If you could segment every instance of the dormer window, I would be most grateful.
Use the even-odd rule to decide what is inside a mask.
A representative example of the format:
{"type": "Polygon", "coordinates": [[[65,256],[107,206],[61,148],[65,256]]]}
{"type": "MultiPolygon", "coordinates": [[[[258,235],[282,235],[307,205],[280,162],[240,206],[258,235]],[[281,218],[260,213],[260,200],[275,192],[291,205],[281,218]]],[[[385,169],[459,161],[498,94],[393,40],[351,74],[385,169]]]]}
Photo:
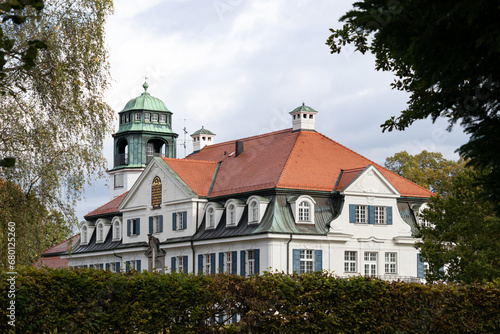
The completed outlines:
{"type": "Polygon", "coordinates": [[[301,201],[299,205],[299,221],[302,222],[309,222],[310,220],[310,205],[308,202],[304,201],[301,201]]]}
{"type": "Polygon", "coordinates": [[[121,238],[121,225],[119,221],[117,219],[113,224],[113,240],[120,240],[121,238]]]}
{"type": "Polygon", "coordinates": [[[160,117],[160,122],[165,123],[166,121],[166,115],[165,114],[161,114],[160,117]]]}
{"type": "Polygon", "coordinates": [[[158,122],[158,114],[152,114],[152,121],[154,122],[158,122]]]}
{"type": "Polygon", "coordinates": [[[141,119],[141,114],[139,113],[135,113],[135,121],[140,121],[141,119]]]}
{"type": "Polygon", "coordinates": [[[103,223],[99,223],[97,227],[97,242],[103,242],[104,240],[104,227],[103,223]]]}
{"type": "Polygon", "coordinates": [[[229,218],[228,225],[236,225],[236,212],[235,207],[232,203],[228,208],[228,214],[229,218]]]}
{"type": "Polygon", "coordinates": [[[258,203],[257,201],[253,201],[250,206],[251,216],[251,222],[257,222],[259,219],[259,210],[258,203]]]}
{"type": "Polygon", "coordinates": [[[82,234],[81,243],[83,244],[87,244],[88,242],[88,229],[86,225],[85,224],[82,228],[82,234]]]}
{"type": "Polygon", "coordinates": [[[149,113],[145,113],[145,117],[144,117],[146,122],[147,120],[149,122],[151,119],[151,114],[149,113]]]}
{"type": "Polygon", "coordinates": [[[210,228],[214,228],[215,226],[215,211],[211,206],[208,210],[207,214],[208,216],[208,227],[210,228]]]}

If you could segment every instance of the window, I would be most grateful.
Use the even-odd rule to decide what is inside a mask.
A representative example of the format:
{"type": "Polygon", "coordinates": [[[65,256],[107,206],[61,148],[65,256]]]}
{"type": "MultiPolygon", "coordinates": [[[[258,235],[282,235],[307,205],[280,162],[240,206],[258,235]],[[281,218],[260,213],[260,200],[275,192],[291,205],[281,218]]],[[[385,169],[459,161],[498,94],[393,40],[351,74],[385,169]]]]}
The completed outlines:
{"type": "Polygon", "coordinates": [[[114,263],[110,263],[109,266],[109,270],[112,272],[117,272],[117,268],[116,263],[112,262],[114,263]]]}
{"type": "Polygon", "coordinates": [[[166,121],[166,115],[165,114],[161,114],[160,117],[160,122],[165,123],[166,121]]]}
{"type": "Polygon", "coordinates": [[[375,212],[375,224],[386,224],[386,207],[379,206],[375,206],[374,208],[375,212]]]}
{"type": "Polygon", "coordinates": [[[387,252],[389,253],[385,253],[385,274],[396,274],[397,272],[397,254],[394,252],[387,252]]]}
{"type": "Polygon", "coordinates": [[[118,240],[121,239],[121,228],[120,223],[119,221],[115,221],[113,225],[113,238],[114,240],[118,240]]]}
{"type": "Polygon", "coordinates": [[[357,271],[357,262],[356,264],[357,252],[355,251],[345,251],[344,264],[344,272],[348,272],[353,273],[357,271]]]}
{"type": "Polygon", "coordinates": [[[131,270],[141,271],[141,260],[132,260],[130,261],[126,261],[126,270],[127,272],[131,270]]]}
{"type": "Polygon", "coordinates": [[[141,119],[141,114],[139,113],[135,113],[135,121],[140,121],[141,119]]]}
{"type": "Polygon", "coordinates": [[[367,213],[368,207],[363,205],[356,205],[356,223],[366,223],[368,222],[367,217],[368,217],[367,213]]]}
{"type": "Polygon", "coordinates": [[[158,114],[152,114],[152,121],[154,122],[158,122],[158,114]]]}
{"type": "Polygon", "coordinates": [[[126,121],[127,123],[130,122],[130,114],[126,114],[126,121]]]}
{"type": "Polygon", "coordinates": [[[125,123],[125,115],[122,115],[121,118],[121,123],[125,123]]]}
{"type": "Polygon", "coordinates": [[[138,218],[136,219],[131,219],[127,221],[127,236],[134,235],[140,235],[140,219],[138,218]]]}
{"type": "Polygon", "coordinates": [[[206,274],[210,274],[212,271],[212,265],[211,258],[212,258],[211,254],[204,254],[204,261],[203,272],[206,274]]]}
{"type": "Polygon", "coordinates": [[[236,212],[235,207],[232,203],[228,208],[228,224],[231,225],[236,225],[236,212]]]}
{"type": "Polygon", "coordinates": [[[213,208],[211,206],[208,210],[207,215],[208,213],[208,228],[215,228],[215,213],[213,208]]]}
{"type": "Polygon", "coordinates": [[[123,182],[124,178],[123,174],[119,173],[121,174],[115,174],[114,177],[114,188],[122,188],[124,186],[123,182]]]}
{"type": "Polygon", "coordinates": [[[364,268],[364,272],[365,276],[376,276],[377,274],[377,253],[375,252],[365,252],[364,257],[364,263],[365,261],[364,268]]]}
{"type": "Polygon", "coordinates": [[[312,250],[300,250],[300,273],[312,273],[314,270],[314,251],[312,250]]]}
{"type": "Polygon", "coordinates": [[[152,143],[148,143],[147,146],[147,156],[153,156],[154,154],[154,144],[152,143]]]}
{"type": "Polygon", "coordinates": [[[102,223],[100,223],[97,228],[97,242],[103,242],[104,240],[104,227],[102,223]]]}
{"type": "Polygon", "coordinates": [[[160,221],[159,216],[153,216],[153,233],[157,233],[161,232],[160,223],[160,221]]]}
{"type": "Polygon", "coordinates": [[[253,201],[250,206],[251,213],[251,217],[250,221],[253,222],[258,222],[259,220],[259,205],[257,201],[253,201]]]}
{"type": "Polygon", "coordinates": [[[247,275],[254,275],[256,274],[255,259],[255,251],[253,250],[248,250],[247,253],[247,275]]]}
{"type": "Polygon", "coordinates": [[[185,272],[184,261],[184,256],[177,256],[175,261],[177,266],[176,265],[175,271],[179,273],[183,273],[185,272]]]}
{"type": "Polygon", "coordinates": [[[80,241],[84,244],[87,244],[88,242],[88,229],[86,225],[85,224],[82,228],[82,241],[80,241]]]}
{"type": "Polygon", "coordinates": [[[187,228],[187,212],[185,211],[181,212],[179,212],[173,213],[173,226],[172,224],[173,230],[183,230],[187,228]]]}
{"type": "Polygon", "coordinates": [[[306,222],[310,221],[310,206],[308,202],[304,201],[302,201],[299,205],[299,221],[303,222],[306,221],[306,222]]]}
{"type": "Polygon", "coordinates": [[[233,252],[227,252],[225,253],[224,254],[224,272],[228,274],[232,274],[233,272],[233,252]]]}

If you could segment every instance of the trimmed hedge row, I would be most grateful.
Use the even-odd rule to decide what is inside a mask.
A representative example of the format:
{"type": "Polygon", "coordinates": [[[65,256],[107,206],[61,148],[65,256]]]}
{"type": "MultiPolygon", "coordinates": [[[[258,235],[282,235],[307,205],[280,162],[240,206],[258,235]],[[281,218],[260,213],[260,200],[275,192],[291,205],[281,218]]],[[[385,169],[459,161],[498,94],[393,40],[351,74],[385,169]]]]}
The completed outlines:
{"type": "MultiPolygon", "coordinates": [[[[24,268],[16,277],[16,333],[194,333],[198,332],[307,333],[489,333],[500,332],[500,284],[473,286],[447,285],[427,285],[384,281],[362,277],[340,279],[326,273],[318,273],[303,275],[268,274],[248,278],[230,275],[201,276],[188,274],[113,273],[106,271],[79,269],[46,269],[24,268]]],[[[2,329],[11,328],[7,325],[8,289],[7,274],[2,272],[0,284],[0,312],[2,329]]]]}

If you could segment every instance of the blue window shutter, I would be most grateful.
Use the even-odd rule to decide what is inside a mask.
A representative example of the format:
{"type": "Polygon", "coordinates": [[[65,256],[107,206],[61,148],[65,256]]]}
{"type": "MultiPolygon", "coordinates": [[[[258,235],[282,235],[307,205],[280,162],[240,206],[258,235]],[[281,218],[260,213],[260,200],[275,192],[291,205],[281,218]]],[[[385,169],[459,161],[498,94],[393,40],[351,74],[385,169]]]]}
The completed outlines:
{"type": "Polygon", "coordinates": [[[137,218],[136,221],[136,234],[139,235],[140,235],[140,218],[137,218]]]}
{"type": "Polygon", "coordinates": [[[254,250],[255,262],[255,274],[259,274],[260,272],[260,249],[256,249],[254,250]]]}
{"type": "Polygon", "coordinates": [[[125,272],[129,272],[130,268],[130,261],[127,261],[125,262],[126,264],[125,272]]]}
{"type": "Polygon", "coordinates": [[[216,272],[216,255],[215,253],[211,253],[211,274],[215,274],[216,272]]]}
{"type": "Polygon", "coordinates": [[[293,249],[293,272],[301,273],[300,272],[300,249],[293,249]]]}
{"type": "Polygon", "coordinates": [[[417,277],[420,278],[425,278],[424,262],[422,261],[421,254],[417,254],[417,277]]]}
{"type": "Polygon", "coordinates": [[[368,205],[368,223],[371,224],[375,224],[375,207],[370,205],[369,207],[368,205]]]}
{"type": "Polygon", "coordinates": [[[241,250],[243,251],[240,251],[240,274],[241,276],[245,276],[246,275],[245,270],[246,265],[245,254],[246,254],[245,250],[241,250]]]}
{"type": "Polygon", "coordinates": [[[198,270],[199,274],[203,274],[203,256],[204,255],[200,254],[198,256],[198,270]]]}
{"type": "Polygon", "coordinates": [[[99,267],[101,270],[104,269],[104,264],[99,264],[99,267]]]}
{"type": "Polygon", "coordinates": [[[232,254],[232,273],[233,275],[237,275],[237,251],[233,251],[232,254]]]}
{"type": "Polygon", "coordinates": [[[172,213],[172,230],[175,231],[176,229],[176,213],[174,213],[176,212],[172,213]]]}
{"type": "Polygon", "coordinates": [[[136,263],[137,269],[136,269],[139,273],[141,270],[141,260],[136,260],[136,263]]]}
{"type": "Polygon", "coordinates": [[[171,272],[175,272],[176,270],[176,257],[171,257],[171,272]]]}
{"type": "Polygon", "coordinates": [[[322,271],[322,250],[315,250],[315,271],[322,271]]]}
{"type": "Polygon", "coordinates": [[[188,256],[183,256],[183,261],[184,273],[188,273],[188,256]]]}
{"type": "Polygon", "coordinates": [[[356,221],[356,205],[354,204],[350,204],[349,207],[349,222],[351,223],[355,223],[356,221]]]}
{"type": "Polygon", "coordinates": [[[130,227],[131,221],[129,218],[127,221],[127,236],[130,236],[130,227]]]}
{"type": "Polygon", "coordinates": [[[224,271],[224,254],[223,252],[219,252],[219,273],[223,273],[224,271]]]}
{"type": "Polygon", "coordinates": [[[160,233],[163,232],[163,215],[160,215],[159,218],[159,231],[160,233]]]}
{"type": "Polygon", "coordinates": [[[153,232],[153,218],[151,215],[149,218],[149,233],[152,234],[153,232]]]}
{"type": "Polygon", "coordinates": [[[387,210],[387,223],[388,225],[392,225],[393,221],[392,207],[388,207],[386,208],[387,210]]]}
{"type": "Polygon", "coordinates": [[[116,262],[115,264],[116,268],[116,272],[119,273],[120,271],[120,262],[116,262]]]}
{"type": "Polygon", "coordinates": [[[105,268],[107,270],[111,269],[110,268],[110,264],[108,263],[106,263],[105,268]]]}
{"type": "Polygon", "coordinates": [[[187,229],[187,213],[185,210],[183,213],[182,211],[183,219],[183,224],[182,229],[187,229]]]}

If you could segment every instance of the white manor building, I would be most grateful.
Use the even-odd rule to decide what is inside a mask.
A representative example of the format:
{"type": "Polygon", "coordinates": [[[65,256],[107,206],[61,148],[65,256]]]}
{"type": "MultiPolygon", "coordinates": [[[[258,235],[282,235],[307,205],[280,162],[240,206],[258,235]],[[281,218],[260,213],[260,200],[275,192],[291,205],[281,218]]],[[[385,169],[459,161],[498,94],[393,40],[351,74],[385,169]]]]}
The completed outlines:
{"type": "Polygon", "coordinates": [[[111,201],[86,215],[81,225],[80,243],[67,256],[69,266],[101,268],[114,271],[141,270],[155,270],[214,274],[224,272],[241,275],[253,275],[264,271],[303,272],[326,270],[339,276],[368,275],[390,280],[397,279],[417,281],[424,277],[424,268],[414,244],[418,240],[413,237],[419,209],[433,193],[390,171],[315,131],[315,123],[318,112],[304,104],[291,112],[291,128],[256,136],[215,144],[215,134],[203,128],[192,134],[195,151],[184,159],[175,159],[175,141],[178,135],[171,131],[171,113],[160,100],[149,95],[145,84],[145,93],[129,102],[119,114],[120,126],[115,136],[114,167],[111,171],[111,201]]]}

